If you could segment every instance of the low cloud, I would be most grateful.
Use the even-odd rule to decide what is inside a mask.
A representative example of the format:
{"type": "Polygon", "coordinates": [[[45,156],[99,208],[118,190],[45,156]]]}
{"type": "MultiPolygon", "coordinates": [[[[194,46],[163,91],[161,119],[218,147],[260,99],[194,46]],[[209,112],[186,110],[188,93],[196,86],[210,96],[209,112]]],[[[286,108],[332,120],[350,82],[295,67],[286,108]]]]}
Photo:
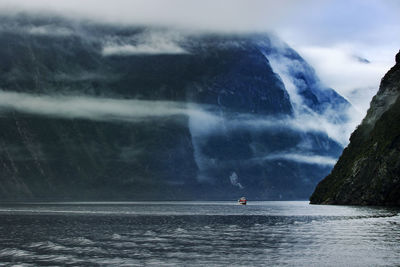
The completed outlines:
{"type": "Polygon", "coordinates": [[[294,117],[290,116],[278,117],[269,117],[246,114],[244,115],[239,115],[234,118],[228,119],[221,124],[217,124],[218,127],[223,127],[226,129],[231,129],[250,128],[262,130],[265,129],[275,129],[280,130],[289,129],[306,133],[308,132],[323,133],[343,147],[347,145],[349,141],[349,137],[355,126],[352,120],[345,123],[335,123],[330,121],[329,117],[324,117],[323,115],[319,115],[315,113],[308,114],[300,114],[294,117]]]}
{"type": "Polygon", "coordinates": [[[29,34],[34,35],[53,36],[69,36],[74,34],[73,30],[69,29],[70,28],[61,27],[53,25],[44,25],[40,26],[34,26],[22,28],[24,30],[29,34]]]}
{"type": "Polygon", "coordinates": [[[232,185],[241,189],[243,189],[244,188],[239,181],[239,178],[237,174],[235,173],[237,172],[232,172],[232,173],[229,178],[232,185]]]}
{"type": "Polygon", "coordinates": [[[295,153],[280,153],[278,154],[273,154],[266,156],[261,159],[266,160],[286,160],[293,161],[301,163],[311,164],[322,165],[333,166],[337,163],[337,159],[331,157],[316,155],[297,154],[295,153]]]}
{"type": "Polygon", "coordinates": [[[351,118],[346,122],[334,122],[329,115],[316,113],[311,111],[298,113],[293,116],[269,116],[257,114],[241,113],[243,114],[231,113],[226,110],[222,112],[216,107],[200,105],[191,103],[187,106],[194,110],[204,110],[209,114],[213,114],[213,120],[209,120],[203,116],[190,116],[189,124],[192,131],[192,135],[196,137],[213,134],[217,132],[227,132],[245,129],[251,129],[257,131],[271,130],[276,132],[283,131],[288,129],[304,133],[320,133],[325,134],[344,148],[348,144],[350,135],[354,130],[358,122],[359,115],[357,112],[351,114],[351,108],[346,114],[350,116],[355,116],[355,118],[351,118]]]}
{"type": "MultiPolygon", "coordinates": [[[[340,79],[336,77],[332,80],[323,80],[315,79],[312,77],[320,77],[325,78],[326,76],[320,74],[318,70],[325,68],[330,69],[337,68],[337,74],[343,73],[343,69],[339,70],[342,64],[347,64],[351,67],[350,62],[341,62],[341,64],[335,64],[335,56],[339,57],[339,55],[326,53],[333,59],[333,68],[328,59],[320,59],[315,62],[309,58],[304,58],[313,65],[317,67],[317,75],[312,67],[303,62],[288,56],[288,46],[277,39],[271,38],[278,52],[271,52],[267,55],[274,72],[276,72],[282,80],[289,94],[294,110],[294,117],[288,120],[288,126],[304,131],[315,131],[324,132],[331,138],[343,146],[347,146],[350,135],[361,121],[366,111],[366,107],[372,97],[371,90],[363,90],[365,99],[350,99],[350,95],[345,92],[357,83],[364,83],[363,87],[375,82],[376,74],[370,76],[374,76],[371,80],[363,79],[361,73],[365,72],[365,68],[373,68],[376,72],[378,68],[372,63],[361,62],[358,58],[353,55],[345,58],[352,61],[352,64],[364,69],[360,73],[360,81],[348,81],[350,87],[347,87],[343,90],[337,90],[337,92],[347,99],[353,105],[350,107],[346,104],[332,103],[336,100],[330,96],[330,91],[324,91],[326,87],[325,84],[331,85],[340,79]],[[299,92],[305,89],[312,91],[320,101],[323,102],[322,110],[317,113],[307,106],[304,102],[304,97],[299,92]],[[306,77],[310,76],[309,84],[304,84],[304,80],[296,78],[296,72],[304,73],[306,77]]],[[[302,56],[305,51],[301,50],[302,56]]],[[[350,68],[347,73],[351,73],[350,68]]],[[[355,75],[353,72],[350,77],[355,75]]]]}
{"type": "Polygon", "coordinates": [[[80,70],[79,72],[75,71],[70,73],[64,72],[56,72],[52,78],[54,81],[71,82],[80,82],[105,80],[109,81],[112,80],[116,80],[120,77],[119,76],[115,74],[96,72],[82,71],[80,70]]]}
{"type": "Polygon", "coordinates": [[[102,51],[102,54],[105,56],[117,55],[117,56],[140,55],[146,55],[169,54],[177,54],[188,53],[183,49],[177,45],[170,43],[172,44],[147,44],[135,45],[113,45],[105,46],[102,51]]]}
{"type": "Polygon", "coordinates": [[[268,117],[259,115],[230,113],[226,110],[221,116],[221,111],[218,107],[198,104],[168,101],[154,101],[130,99],[131,100],[82,96],[70,96],[56,95],[50,96],[0,91],[0,112],[15,111],[30,114],[71,119],[76,118],[103,121],[124,121],[131,122],[147,120],[154,118],[183,115],[189,117],[189,124],[193,137],[207,136],[219,132],[227,132],[245,128],[263,131],[267,129],[280,131],[289,129],[306,133],[310,132],[323,133],[343,146],[347,144],[350,133],[353,129],[351,123],[334,124],[323,116],[315,114],[305,114],[294,117],[289,116],[281,117],[268,117]]]}
{"type": "Polygon", "coordinates": [[[214,116],[202,110],[198,110],[188,109],[184,103],[167,101],[128,100],[79,96],[46,96],[12,92],[0,91],[0,112],[4,112],[15,111],[23,113],[46,116],[73,119],[86,119],[102,121],[133,121],[131,122],[146,120],[153,118],[160,118],[181,115],[190,116],[204,120],[215,120],[214,116]]]}
{"type": "Polygon", "coordinates": [[[9,23],[5,23],[2,25],[0,25],[0,31],[3,32],[22,33],[27,35],[42,36],[63,37],[70,36],[75,34],[75,31],[73,29],[53,24],[35,25],[26,25],[22,26],[17,24],[9,23]]]}
{"type": "MultiPolygon", "coordinates": [[[[201,1],[183,0],[116,0],[112,1],[104,0],[61,0],[57,1],[51,0],[2,0],[0,4],[0,9],[7,13],[22,11],[39,14],[48,13],[61,15],[74,18],[84,18],[109,23],[158,26],[177,27],[195,30],[230,31],[263,31],[274,26],[283,17],[292,15],[298,7],[306,4],[293,0],[255,0],[250,3],[239,0],[222,0],[218,1],[206,0],[201,1]]],[[[308,3],[319,2],[316,0],[304,0],[308,3]]]]}
{"type": "Polygon", "coordinates": [[[143,33],[130,37],[124,38],[120,37],[116,39],[115,37],[107,41],[103,47],[102,52],[103,56],[111,56],[113,55],[118,56],[141,55],[149,55],[172,54],[184,54],[189,53],[184,49],[179,44],[183,37],[176,32],[167,31],[163,32],[155,30],[151,31],[147,31],[143,33]]]}
{"type": "MultiPolygon", "coordinates": [[[[136,123],[134,122],[148,121],[153,119],[177,116],[188,116],[194,140],[216,132],[233,131],[244,128],[252,128],[256,130],[277,129],[290,129],[307,132],[318,132],[327,133],[332,139],[340,141],[339,136],[345,136],[338,125],[332,125],[327,122],[319,121],[314,118],[295,118],[291,117],[269,118],[247,114],[242,115],[236,114],[227,114],[230,116],[218,116],[217,108],[205,105],[189,104],[180,102],[164,101],[132,100],[79,96],[61,96],[57,95],[49,96],[21,93],[0,91],[0,113],[6,113],[12,111],[35,115],[69,119],[83,119],[112,122],[118,121],[136,123]]],[[[282,159],[311,164],[328,165],[335,165],[336,159],[322,156],[291,153],[282,153],[269,155],[261,158],[263,160],[271,160],[282,159]]],[[[230,180],[235,186],[241,187],[236,174],[232,173],[230,180]]]]}
{"type": "Polygon", "coordinates": [[[372,97],[378,90],[380,81],[383,76],[394,64],[394,57],[396,49],[388,47],[384,49],[371,50],[360,45],[356,46],[352,46],[343,44],[330,47],[314,46],[303,46],[297,48],[304,58],[314,66],[318,75],[324,83],[329,85],[351,102],[354,107],[360,112],[359,123],[369,106],[372,97]],[[367,59],[369,63],[365,64],[367,59]]]}

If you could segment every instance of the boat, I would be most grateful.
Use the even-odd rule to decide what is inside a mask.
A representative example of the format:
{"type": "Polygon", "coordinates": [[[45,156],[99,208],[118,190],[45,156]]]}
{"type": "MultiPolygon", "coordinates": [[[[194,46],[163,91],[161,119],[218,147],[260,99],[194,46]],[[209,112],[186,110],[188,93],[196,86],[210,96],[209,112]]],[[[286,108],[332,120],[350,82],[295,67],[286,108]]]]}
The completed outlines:
{"type": "Polygon", "coordinates": [[[246,205],[247,203],[247,199],[245,197],[241,197],[238,201],[238,204],[241,205],[246,205]]]}

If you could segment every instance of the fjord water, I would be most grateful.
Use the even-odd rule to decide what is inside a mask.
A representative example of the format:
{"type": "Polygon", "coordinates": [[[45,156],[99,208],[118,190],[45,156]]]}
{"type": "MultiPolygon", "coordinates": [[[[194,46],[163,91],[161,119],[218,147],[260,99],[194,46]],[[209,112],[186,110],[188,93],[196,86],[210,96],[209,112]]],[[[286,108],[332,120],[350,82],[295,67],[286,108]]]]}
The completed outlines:
{"type": "Polygon", "coordinates": [[[306,202],[251,202],[246,206],[240,206],[233,202],[117,202],[87,203],[5,203],[0,205],[0,265],[35,266],[39,265],[58,266],[72,265],[101,266],[246,266],[275,265],[312,266],[397,266],[400,262],[400,210],[392,208],[344,206],[320,206],[310,205],[306,202]]]}

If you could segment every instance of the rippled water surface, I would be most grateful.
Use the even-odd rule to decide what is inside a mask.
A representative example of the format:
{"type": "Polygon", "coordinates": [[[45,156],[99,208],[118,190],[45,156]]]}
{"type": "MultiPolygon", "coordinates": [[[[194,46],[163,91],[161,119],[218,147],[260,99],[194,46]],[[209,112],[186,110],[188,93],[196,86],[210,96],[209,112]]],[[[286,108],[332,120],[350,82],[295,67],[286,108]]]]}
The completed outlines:
{"type": "Polygon", "coordinates": [[[68,203],[0,204],[0,265],[35,266],[39,265],[58,266],[72,265],[84,266],[251,266],[272,265],[309,266],[400,266],[400,209],[341,206],[318,206],[310,205],[306,202],[251,202],[246,206],[240,206],[233,202],[142,202],[100,203],[68,203]]]}

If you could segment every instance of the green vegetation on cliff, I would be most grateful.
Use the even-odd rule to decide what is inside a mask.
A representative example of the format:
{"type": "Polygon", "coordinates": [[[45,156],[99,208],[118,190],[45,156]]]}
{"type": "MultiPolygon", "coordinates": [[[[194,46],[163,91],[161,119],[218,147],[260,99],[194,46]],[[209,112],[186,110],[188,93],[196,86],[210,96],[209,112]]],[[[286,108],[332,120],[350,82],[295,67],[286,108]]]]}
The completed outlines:
{"type": "Polygon", "coordinates": [[[373,99],[369,110],[361,125],[351,134],[350,143],[341,156],[330,175],[320,182],[310,198],[310,204],[343,204],[366,205],[400,205],[400,90],[400,51],[396,56],[396,64],[382,79],[379,91],[373,99]]]}

